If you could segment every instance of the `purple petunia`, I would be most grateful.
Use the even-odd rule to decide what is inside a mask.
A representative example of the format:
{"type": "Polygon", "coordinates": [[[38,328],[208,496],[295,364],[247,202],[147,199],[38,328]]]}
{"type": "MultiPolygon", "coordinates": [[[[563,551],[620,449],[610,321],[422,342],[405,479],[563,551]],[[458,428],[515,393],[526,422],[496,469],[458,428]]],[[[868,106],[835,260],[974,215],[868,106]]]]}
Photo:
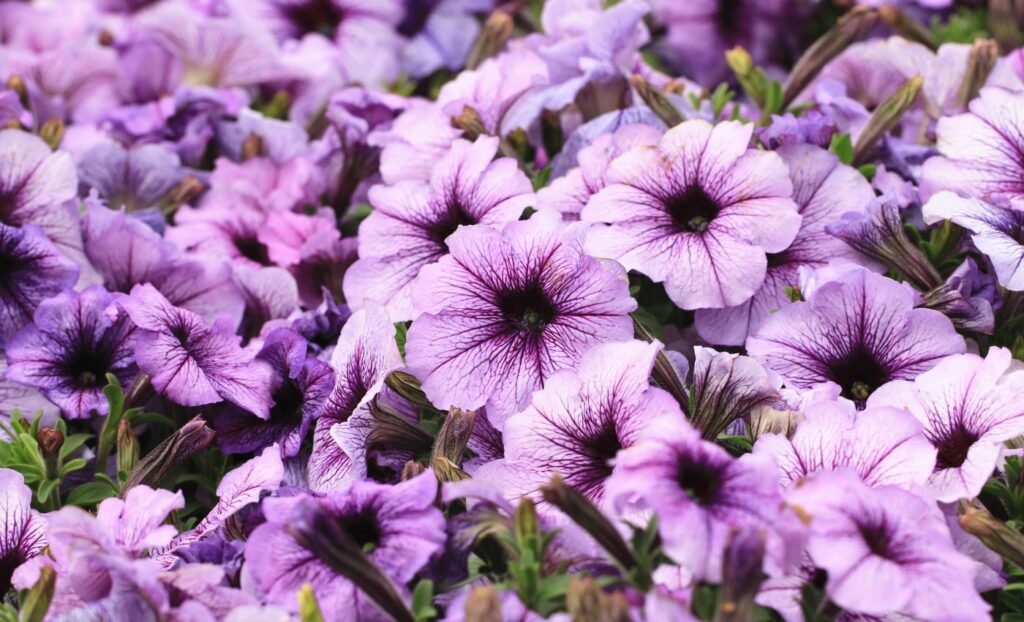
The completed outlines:
{"type": "Polygon", "coordinates": [[[140,370],[150,375],[154,388],[173,401],[186,406],[199,406],[227,400],[263,419],[268,419],[271,402],[271,367],[266,363],[256,359],[240,348],[232,327],[220,321],[208,326],[197,314],[174,306],[149,284],[134,287],[131,294],[119,303],[138,328],[133,338],[136,360],[140,370]]]}
{"type": "Polygon", "coordinates": [[[412,299],[412,284],[422,267],[434,263],[447,253],[446,239],[461,226],[482,224],[498,228],[519,218],[525,208],[534,203],[530,182],[510,157],[492,161],[499,147],[497,138],[484,136],[472,143],[462,140],[455,141],[448,152],[433,169],[430,181],[408,180],[389,186],[376,186],[370,189],[369,198],[375,209],[360,226],[359,243],[359,258],[346,273],[344,284],[346,298],[358,310],[366,299],[384,305],[393,320],[402,321],[415,318],[417,314],[412,299]]]}
{"type": "Polygon", "coordinates": [[[6,593],[11,587],[12,577],[17,567],[40,554],[47,545],[44,519],[31,508],[32,492],[25,484],[23,476],[18,472],[5,468],[0,470],[0,514],[3,518],[3,527],[0,531],[0,589],[6,593]]]}
{"type": "Polygon", "coordinates": [[[934,366],[942,357],[963,352],[966,346],[963,338],[957,334],[950,320],[937,311],[915,307],[915,293],[908,286],[856,267],[850,267],[832,280],[828,279],[831,269],[821,269],[815,274],[822,282],[802,288],[806,300],[789,305],[772,315],[746,343],[749,354],[797,388],[808,389],[820,383],[833,382],[841,388],[843,396],[862,404],[872,392],[891,380],[910,379],[934,366]]]}
{"type": "Polygon", "coordinates": [[[41,303],[34,313],[34,322],[15,335],[7,344],[7,378],[38,389],[71,419],[89,418],[93,413],[107,415],[108,402],[102,391],[107,382],[106,375],[111,373],[125,386],[137,372],[130,340],[135,327],[125,314],[111,320],[106,312],[114,298],[100,286],[92,286],[79,293],[66,291],[41,303]]]}
{"type": "Polygon", "coordinates": [[[582,223],[564,226],[555,212],[536,212],[529,220],[507,224],[502,232],[484,226],[464,227],[448,238],[449,255],[420,271],[412,295],[422,313],[410,329],[406,347],[409,370],[420,379],[426,395],[439,409],[454,406],[469,410],[485,406],[496,427],[527,404],[531,393],[557,370],[576,365],[587,348],[600,342],[628,340],[634,334],[629,313],[635,309],[622,269],[583,254],[582,241],[588,227],[582,223]]]}
{"type": "Polygon", "coordinates": [[[580,216],[584,221],[609,223],[590,230],[585,247],[590,254],[619,260],[626,269],[639,271],[657,282],[663,282],[671,300],[684,309],[731,307],[744,302],[755,293],[765,279],[768,253],[784,251],[797,234],[802,219],[791,197],[792,187],[785,164],[777,154],[748,149],[753,127],[730,121],[713,126],[702,120],[691,120],[669,130],[655,147],[638,147],[614,160],[608,173],[609,185],[592,197],[580,216]]]}

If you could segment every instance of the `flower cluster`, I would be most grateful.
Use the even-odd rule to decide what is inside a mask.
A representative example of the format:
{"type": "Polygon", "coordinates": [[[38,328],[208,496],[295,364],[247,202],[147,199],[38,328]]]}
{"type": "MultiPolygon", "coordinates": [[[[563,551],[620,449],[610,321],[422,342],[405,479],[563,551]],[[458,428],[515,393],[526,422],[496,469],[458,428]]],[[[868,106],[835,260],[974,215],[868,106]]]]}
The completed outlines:
{"type": "Polygon", "coordinates": [[[0,621],[359,622],[596,622],[1024,619],[1024,95],[1024,7],[1021,2],[952,0],[0,0],[0,621]]]}

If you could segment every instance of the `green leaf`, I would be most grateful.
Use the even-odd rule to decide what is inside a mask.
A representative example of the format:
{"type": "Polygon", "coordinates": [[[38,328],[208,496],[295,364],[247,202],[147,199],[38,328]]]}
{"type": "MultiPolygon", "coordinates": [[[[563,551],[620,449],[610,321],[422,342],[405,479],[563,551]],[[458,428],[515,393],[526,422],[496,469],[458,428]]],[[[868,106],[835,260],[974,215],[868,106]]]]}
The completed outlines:
{"type": "Polygon", "coordinates": [[[94,435],[82,433],[84,434],[74,434],[66,437],[59,453],[59,459],[63,461],[83,445],[87,441],[94,435]]]}
{"type": "Polygon", "coordinates": [[[85,467],[87,463],[84,458],[76,458],[65,463],[60,469],[60,475],[62,477],[69,473],[79,470],[85,467]]]}
{"type": "Polygon", "coordinates": [[[47,479],[41,483],[36,491],[36,496],[41,504],[45,504],[49,501],[51,494],[53,494],[57,485],[60,484],[58,480],[47,479]]]}
{"type": "Polygon", "coordinates": [[[75,487],[68,496],[66,500],[66,504],[86,508],[94,507],[106,498],[117,496],[119,489],[110,482],[97,479],[75,487]]]}
{"type": "Polygon", "coordinates": [[[849,165],[853,162],[854,152],[854,148],[851,136],[848,133],[833,135],[828,149],[835,154],[842,163],[849,165]]]}
{"type": "Polygon", "coordinates": [[[403,358],[405,357],[405,348],[407,337],[408,327],[408,323],[404,322],[399,322],[394,324],[396,331],[395,338],[397,346],[403,358]]]}
{"type": "Polygon", "coordinates": [[[412,604],[412,612],[417,622],[426,622],[435,618],[438,613],[437,609],[433,606],[433,582],[425,579],[418,582],[413,591],[412,604]]]}

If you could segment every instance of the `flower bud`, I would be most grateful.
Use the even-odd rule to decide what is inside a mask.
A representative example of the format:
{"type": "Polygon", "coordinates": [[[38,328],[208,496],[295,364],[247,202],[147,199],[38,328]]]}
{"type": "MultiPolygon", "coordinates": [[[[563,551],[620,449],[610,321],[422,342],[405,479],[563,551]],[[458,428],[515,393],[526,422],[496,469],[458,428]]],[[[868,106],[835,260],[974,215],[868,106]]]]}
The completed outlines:
{"type": "Polygon", "coordinates": [[[892,95],[876,108],[861,133],[854,147],[853,166],[859,166],[867,162],[877,142],[891,129],[899,122],[916,100],[923,85],[923,79],[920,75],[907,81],[892,95]]]}
{"type": "Polygon", "coordinates": [[[472,478],[471,476],[459,467],[443,456],[437,456],[432,463],[435,474],[439,481],[443,483],[460,481],[472,478]]]}
{"type": "Polygon", "coordinates": [[[684,118],[680,112],[662,92],[652,86],[642,75],[634,74],[630,79],[630,84],[640,97],[655,114],[671,128],[683,122],[684,118]]]}
{"type": "Polygon", "coordinates": [[[117,472],[127,474],[132,472],[139,458],[140,450],[139,443],[130,423],[123,418],[119,423],[117,433],[117,472]]]}
{"type": "Polygon", "coordinates": [[[489,134],[478,112],[470,106],[466,105],[458,116],[452,118],[451,123],[452,126],[463,131],[463,138],[470,141],[475,141],[479,136],[489,134]]]}
{"type": "Polygon", "coordinates": [[[432,405],[423,392],[419,380],[414,376],[408,373],[401,371],[393,371],[385,379],[385,384],[393,391],[406,400],[418,406],[433,408],[432,405]]]}
{"type": "Polygon", "coordinates": [[[139,485],[145,485],[156,488],[163,478],[171,469],[208,448],[214,440],[215,433],[199,415],[177,430],[141,459],[129,475],[121,491],[122,499],[132,487],[139,485]]]}
{"type": "Polygon", "coordinates": [[[991,515],[987,510],[962,500],[958,503],[960,525],[966,532],[975,536],[988,548],[1019,567],[1024,567],[1024,535],[991,515]]]}
{"type": "Polygon", "coordinates": [[[5,88],[13,91],[18,95],[23,107],[29,107],[27,87],[23,77],[18,74],[11,74],[5,84],[5,88]]]}
{"type": "Polygon", "coordinates": [[[958,91],[957,102],[958,107],[962,110],[966,109],[969,102],[977,96],[994,68],[999,55],[998,43],[991,39],[978,39],[973,44],[969,53],[967,66],[958,91]]]}
{"type": "Polygon", "coordinates": [[[807,49],[794,66],[784,87],[782,109],[786,108],[820,72],[823,67],[874,26],[878,18],[876,11],[866,6],[860,5],[853,8],[840,18],[834,26],[807,49]]]}
{"type": "Polygon", "coordinates": [[[923,45],[934,51],[938,48],[930,32],[921,22],[894,6],[884,6],[878,8],[879,18],[893,31],[904,38],[923,45]]]}
{"type": "Polygon", "coordinates": [[[299,606],[299,617],[302,622],[324,622],[324,619],[311,584],[305,583],[300,589],[297,595],[299,606]]]}
{"type": "MultiPolygon", "coordinates": [[[[656,385],[671,394],[684,410],[688,408],[689,396],[685,380],[676,367],[668,358],[663,349],[657,353],[651,375],[656,385]]],[[[636,337],[649,343],[655,341],[655,336],[641,323],[634,317],[634,333],[636,337]]]]}
{"type": "Polygon", "coordinates": [[[181,205],[189,203],[198,197],[205,189],[204,184],[198,179],[192,176],[188,176],[183,179],[162,198],[161,203],[161,209],[166,214],[173,214],[181,205]]]}
{"type": "Polygon", "coordinates": [[[988,0],[988,21],[989,31],[998,43],[1001,51],[1008,54],[1018,48],[1021,38],[1021,34],[1017,10],[1014,5],[1014,0],[988,0]]]}
{"type": "Polygon", "coordinates": [[[621,591],[605,593],[593,578],[586,577],[582,578],[574,576],[569,578],[569,583],[566,594],[566,603],[568,612],[573,622],[631,622],[629,603],[621,591]]]}
{"type": "Polygon", "coordinates": [[[497,588],[492,585],[474,587],[464,605],[464,614],[466,622],[503,622],[504,618],[499,594],[497,588]]]}
{"type": "Polygon", "coordinates": [[[52,567],[44,564],[40,570],[38,579],[30,590],[26,599],[21,607],[18,618],[18,622],[41,622],[45,619],[55,592],[56,574],[52,567]]]}
{"type": "Polygon", "coordinates": [[[630,570],[636,567],[637,561],[631,549],[617,529],[593,503],[576,490],[566,484],[558,475],[554,475],[548,484],[540,489],[545,501],[558,508],[583,529],[625,569],[630,570]]]}
{"type": "Polygon", "coordinates": [[[756,67],[750,55],[744,48],[738,46],[725,52],[726,60],[743,89],[759,109],[764,109],[769,86],[767,78],[763,71],[756,67]]]}
{"type": "Polygon", "coordinates": [[[518,541],[523,542],[531,538],[539,538],[541,531],[535,505],[528,497],[523,497],[519,502],[514,513],[514,525],[516,536],[518,541]]]}
{"type": "Polygon", "coordinates": [[[476,411],[464,411],[454,406],[448,413],[434,442],[431,457],[432,461],[438,457],[444,457],[453,464],[457,466],[461,464],[463,453],[472,434],[476,416],[476,411]]]}
{"type": "Polygon", "coordinates": [[[750,430],[751,440],[755,441],[762,436],[768,434],[778,434],[790,438],[795,433],[797,426],[802,419],[802,415],[797,411],[787,410],[777,410],[769,405],[761,405],[754,408],[750,413],[750,430]]]}
{"type": "Polygon", "coordinates": [[[723,555],[723,576],[719,591],[718,609],[716,619],[720,622],[739,622],[753,619],[754,600],[765,577],[762,571],[762,567],[765,554],[765,537],[753,529],[732,532],[723,555]]]}
{"type": "Polygon", "coordinates": [[[39,136],[52,150],[56,150],[62,141],[65,131],[65,125],[62,119],[52,118],[45,121],[39,131],[39,136]]]}
{"type": "Polygon", "coordinates": [[[243,141],[241,149],[241,158],[243,162],[259,157],[263,154],[263,140],[261,136],[252,132],[243,141]]]}
{"type": "Polygon", "coordinates": [[[156,394],[152,384],[150,375],[140,371],[134,378],[132,383],[124,394],[124,406],[125,410],[143,406],[156,394]]]}
{"type": "Polygon", "coordinates": [[[400,481],[407,481],[420,475],[426,471],[426,468],[420,463],[414,460],[408,460],[403,466],[400,476],[400,481]]]}
{"type": "Polygon", "coordinates": [[[500,9],[495,11],[488,17],[483,26],[467,57],[465,65],[467,69],[475,69],[484,61],[498,54],[506,44],[513,31],[513,20],[510,14],[500,9]]]}
{"type": "Polygon", "coordinates": [[[46,466],[47,478],[52,479],[56,479],[59,474],[59,455],[65,439],[62,433],[58,430],[52,428],[42,427],[37,433],[36,440],[38,444],[41,455],[46,466]]]}

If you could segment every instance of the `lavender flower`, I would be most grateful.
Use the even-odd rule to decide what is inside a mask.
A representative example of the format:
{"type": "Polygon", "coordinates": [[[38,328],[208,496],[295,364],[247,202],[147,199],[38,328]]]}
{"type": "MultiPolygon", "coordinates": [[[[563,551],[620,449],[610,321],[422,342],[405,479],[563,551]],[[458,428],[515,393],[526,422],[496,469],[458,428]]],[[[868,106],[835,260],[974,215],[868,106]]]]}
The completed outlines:
{"type": "Polygon", "coordinates": [[[549,481],[553,471],[559,473],[567,484],[601,505],[605,499],[605,485],[619,450],[633,445],[654,419],[669,418],[679,426],[686,425],[679,406],[668,393],[649,384],[649,376],[661,344],[632,341],[598,345],[584,354],[576,370],[563,370],[549,377],[543,388],[533,394],[531,405],[505,422],[503,434],[504,458],[480,467],[474,477],[492,483],[510,498],[536,494],[540,487],[549,481]]]}
{"type": "Polygon", "coordinates": [[[762,532],[766,539],[765,570],[770,574],[782,574],[793,564],[803,545],[799,521],[795,515],[783,509],[777,467],[768,456],[749,454],[735,460],[719,445],[702,440],[699,432],[687,424],[665,418],[651,422],[637,443],[619,453],[611,478],[606,485],[606,496],[621,511],[631,508],[650,509],[659,516],[659,529],[665,553],[697,577],[719,582],[722,575],[722,556],[730,533],[736,528],[752,528],[762,532]]]}
{"type": "Polygon", "coordinates": [[[122,207],[131,212],[157,207],[160,200],[167,196],[184,177],[185,173],[176,154],[160,146],[154,145],[145,145],[128,150],[116,144],[102,144],[91,149],[83,156],[78,170],[80,181],[88,187],[95,188],[109,207],[117,209],[122,207]]]}
{"type": "Polygon", "coordinates": [[[18,228],[0,224],[0,347],[20,328],[30,322],[35,309],[40,302],[75,284],[78,278],[79,268],[73,261],[64,257],[37,226],[31,225],[18,228]]]}
{"type": "Polygon", "coordinates": [[[501,158],[492,162],[499,145],[498,138],[484,136],[472,143],[457,139],[432,172],[430,182],[407,180],[391,186],[371,187],[369,198],[375,210],[359,227],[359,260],[347,271],[344,283],[346,299],[358,310],[366,299],[385,305],[393,321],[415,320],[416,314],[411,296],[412,284],[423,266],[434,263],[448,251],[445,240],[462,225],[484,224],[497,228],[516,220],[533,201],[530,182],[512,158],[501,158]]]}
{"type": "Polygon", "coordinates": [[[818,476],[789,492],[787,502],[800,508],[810,519],[810,535],[807,550],[815,565],[828,572],[826,591],[835,603],[848,612],[875,615],[899,613],[922,619],[953,618],[963,620],[987,620],[989,607],[973,589],[973,576],[976,563],[954,549],[943,517],[934,505],[913,494],[892,486],[868,488],[848,471],[818,476]]]}
{"type": "Polygon", "coordinates": [[[938,500],[949,502],[976,496],[996,467],[1000,457],[1003,443],[1024,433],[1024,408],[1019,405],[1020,388],[1024,382],[1024,372],[1005,348],[991,348],[985,358],[970,354],[951,356],[941,361],[933,369],[919,375],[912,381],[895,381],[881,388],[870,400],[871,405],[889,405],[907,409],[922,423],[925,435],[938,451],[935,469],[928,486],[938,500]]]}
{"type": "Polygon", "coordinates": [[[255,360],[239,347],[233,328],[218,320],[210,327],[195,313],[172,306],[151,284],[133,287],[132,294],[120,303],[138,328],[133,338],[136,360],[140,370],[150,375],[155,389],[183,406],[198,406],[227,400],[263,419],[269,418],[270,403],[271,367],[264,362],[255,360]]]}
{"type": "Polygon", "coordinates": [[[843,396],[862,404],[875,389],[894,379],[910,379],[932,367],[942,358],[965,351],[965,341],[956,332],[951,322],[939,312],[915,307],[915,293],[907,286],[855,267],[836,280],[828,280],[827,270],[818,270],[824,282],[803,290],[806,300],[785,307],[768,319],[755,334],[747,339],[747,350],[755,359],[781,375],[795,387],[807,389],[824,382],[833,382],[841,388],[843,396]]]}
{"type": "Polygon", "coordinates": [[[91,286],[80,293],[66,291],[41,303],[35,312],[33,324],[25,327],[8,342],[6,354],[8,359],[7,378],[40,389],[45,396],[60,407],[68,418],[84,420],[94,414],[107,415],[108,403],[101,389],[107,384],[106,374],[112,374],[125,386],[137,372],[129,340],[135,327],[125,315],[112,320],[106,313],[114,298],[100,286],[91,286]]]}
{"type": "Polygon", "coordinates": [[[423,313],[409,330],[407,345],[408,366],[434,405],[447,410],[451,405],[470,410],[485,406],[495,426],[526,405],[533,390],[558,369],[574,366],[588,347],[602,342],[629,339],[633,331],[629,313],[637,305],[629,296],[622,270],[584,255],[581,246],[587,226],[579,223],[565,227],[554,212],[538,212],[528,221],[509,223],[502,232],[484,226],[464,227],[448,238],[449,255],[422,270],[413,288],[413,300],[423,313]]]}
{"type": "Polygon", "coordinates": [[[715,126],[701,120],[691,120],[667,131],[656,148],[637,148],[613,161],[608,174],[609,185],[592,197],[580,216],[584,221],[609,223],[608,227],[595,227],[588,235],[586,250],[596,256],[612,258],[658,282],[663,282],[670,299],[684,309],[736,306],[750,298],[764,281],[767,265],[766,253],[783,251],[793,240],[802,221],[791,198],[792,188],[784,162],[774,153],[748,150],[753,126],[728,121],[715,126]]]}
{"type": "Polygon", "coordinates": [[[262,505],[267,521],[252,533],[246,545],[246,559],[256,584],[270,602],[295,612],[297,604],[295,595],[303,584],[310,583],[323,610],[360,612],[361,617],[377,610],[372,602],[347,578],[338,574],[327,561],[320,558],[322,550],[296,538],[288,527],[298,516],[304,503],[313,503],[359,545],[370,561],[394,581],[403,583],[411,579],[442,547],[445,541],[444,517],[433,504],[437,493],[437,479],[429,472],[400,484],[389,486],[364,481],[356,482],[349,489],[320,497],[298,496],[266,499],[262,505]]]}
{"type": "Polygon", "coordinates": [[[0,533],[0,590],[6,593],[11,589],[13,573],[18,566],[38,555],[46,547],[45,526],[44,519],[31,508],[32,492],[25,484],[23,476],[18,472],[5,468],[0,470],[0,514],[3,518],[3,529],[0,533]]]}

